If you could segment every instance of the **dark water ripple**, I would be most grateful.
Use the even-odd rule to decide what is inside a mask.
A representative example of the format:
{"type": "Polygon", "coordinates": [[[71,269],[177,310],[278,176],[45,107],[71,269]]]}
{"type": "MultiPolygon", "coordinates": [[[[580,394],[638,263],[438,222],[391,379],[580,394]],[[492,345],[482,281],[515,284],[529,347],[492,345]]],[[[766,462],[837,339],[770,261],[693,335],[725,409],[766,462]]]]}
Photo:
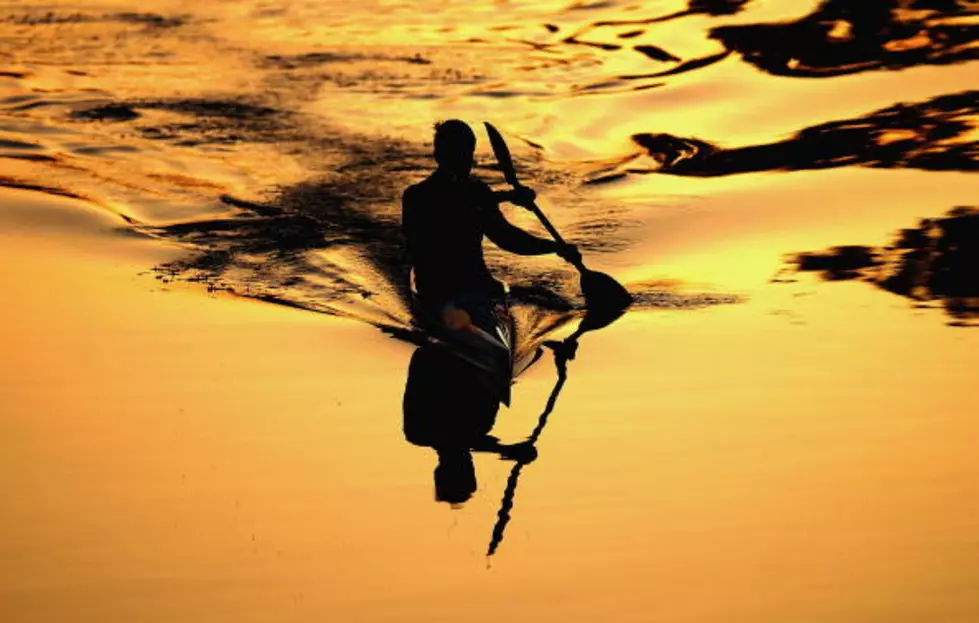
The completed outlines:
{"type": "MultiPolygon", "coordinates": [[[[896,70],[914,66],[959,63],[979,59],[979,25],[967,21],[979,14],[975,2],[968,0],[877,0],[873,2],[846,0],[825,0],[810,14],[795,21],[722,26],[711,29],[707,36],[722,45],[724,51],[689,60],[663,46],[646,43],[629,46],[622,42],[641,36],[655,36],[655,27],[666,22],[697,14],[718,17],[738,13],[748,4],[747,0],[691,1],[686,10],[634,19],[597,20],[553,41],[532,43],[538,49],[554,51],[567,46],[581,46],[609,53],[639,52],[657,64],[674,63],[673,67],[652,72],[615,76],[594,83],[609,87],[608,92],[615,92],[620,84],[676,75],[706,67],[737,53],[746,62],[774,75],[795,77],[822,78],[880,69],[896,70]]],[[[604,89],[597,86],[585,92],[590,94],[604,89]]],[[[553,26],[550,31],[558,36],[560,30],[553,26]]],[[[633,88],[652,88],[647,83],[633,88]]]]}
{"type": "Polygon", "coordinates": [[[29,26],[116,22],[143,25],[149,28],[176,28],[185,24],[188,16],[165,16],[154,13],[128,12],[120,12],[99,14],[78,12],[68,13],[61,13],[43,9],[38,11],[10,14],[3,16],[0,21],[10,24],[29,26]]]}
{"type": "Polygon", "coordinates": [[[791,137],[774,143],[732,148],[724,148],[697,138],[683,138],[666,134],[636,133],[632,138],[659,166],[645,170],[629,165],[629,173],[655,172],[678,175],[711,177],[762,171],[818,169],[851,166],[969,171],[979,170],[979,141],[972,138],[979,116],[979,90],[936,97],[925,102],[896,105],[858,118],[831,122],[803,129],[791,137]]]}
{"type": "Polygon", "coordinates": [[[821,252],[802,252],[791,257],[789,266],[777,277],[777,281],[792,281],[792,273],[812,272],[829,281],[859,280],[920,303],[938,302],[951,318],[954,326],[979,326],[979,208],[958,206],[940,218],[922,219],[917,226],[899,231],[890,245],[880,247],[853,245],[835,247],[821,252]]]}
{"type": "Polygon", "coordinates": [[[979,59],[979,25],[958,20],[979,15],[979,9],[973,0],[876,0],[868,2],[854,2],[850,0],[826,0],[811,14],[799,20],[787,23],[724,26],[713,29],[709,35],[720,42],[729,50],[741,54],[745,61],[767,72],[777,75],[799,77],[826,77],[879,69],[899,69],[922,64],[949,64],[979,59]]]}

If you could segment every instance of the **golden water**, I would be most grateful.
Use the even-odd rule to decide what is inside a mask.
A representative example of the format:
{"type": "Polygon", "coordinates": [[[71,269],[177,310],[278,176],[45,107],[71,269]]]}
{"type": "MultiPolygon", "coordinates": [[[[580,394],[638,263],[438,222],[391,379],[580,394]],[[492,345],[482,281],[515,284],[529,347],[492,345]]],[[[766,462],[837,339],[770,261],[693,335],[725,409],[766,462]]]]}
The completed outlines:
{"type": "MultiPolygon", "coordinates": [[[[956,207],[976,205],[976,2],[954,1],[479,2],[110,2],[13,2],[0,6],[0,282],[5,293],[0,366],[0,621],[403,621],[442,620],[740,622],[979,621],[979,464],[972,448],[979,429],[975,215],[956,207]],[[510,141],[520,171],[560,230],[584,249],[589,265],[612,273],[638,295],[634,312],[583,341],[533,463],[523,468],[505,540],[490,560],[485,555],[512,463],[477,453],[478,492],[461,509],[433,501],[434,452],[405,443],[400,401],[411,348],[357,319],[397,332],[408,324],[399,286],[397,224],[400,190],[428,173],[432,122],[453,117],[494,123],[510,141]],[[927,242],[895,246],[901,232],[927,242]]],[[[556,377],[546,358],[521,377],[494,433],[510,443],[530,434],[556,377]]],[[[566,303],[577,304],[574,276],[552,258],[514,261],[490,250],[493,267],[513,285],[545,284],[566,303]]],[[[482,137],[477,173],[503,188],[482,137]]],[[[534,229],[531,215],[514,210],[512,220],[534,229]]],[[[560,317],[558,304],[531,318],[560,317]]]]}

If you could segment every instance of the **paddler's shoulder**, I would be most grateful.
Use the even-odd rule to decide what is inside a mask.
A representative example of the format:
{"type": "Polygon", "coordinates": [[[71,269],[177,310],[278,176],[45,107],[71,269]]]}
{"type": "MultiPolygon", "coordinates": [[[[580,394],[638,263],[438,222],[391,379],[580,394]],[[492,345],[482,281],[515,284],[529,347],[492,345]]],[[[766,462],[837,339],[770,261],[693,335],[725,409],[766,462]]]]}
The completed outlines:
{"type": "Polygon", "coordinates": [[[427,179],[407,187],[402,194],[402,200],[403,204],[413,203],[418,201],[430,192],[430,183],[429,179],[427,179]]]}
{"type": "Polygon", "coordinates": [[[470,189],[481,192],[492,192],[491,188],[484,180],[479,177],[473,175],[469,177],[467,181],[470,189]]]}
{"type": "Polygon", "coordinates": [[[402,195],[404,199],[413,198],[418,198],[433,194],[438,192],[440,185],[437,179],[432,176],[428,177],[407,187],[402,195]]]}
{"type": "Polygon", "coordinates": [[[488,198],[492,196],[493,192],[490,186],[486,182],[479,178],[472,175],[468,180],[468,191],[473,196],[484,198],[488,198]]]}

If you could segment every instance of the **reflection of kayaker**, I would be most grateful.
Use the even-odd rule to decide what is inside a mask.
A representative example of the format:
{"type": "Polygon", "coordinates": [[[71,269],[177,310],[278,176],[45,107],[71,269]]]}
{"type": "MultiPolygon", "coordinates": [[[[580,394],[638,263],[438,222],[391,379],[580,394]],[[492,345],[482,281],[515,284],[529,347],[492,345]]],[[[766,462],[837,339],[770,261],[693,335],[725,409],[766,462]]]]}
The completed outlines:
{"type": "Polygon", "coordinates": [[[487,385],[485,371],[475,366],[460,365],[455,353],[427,344],[414,352],[409,367],[403,401],[403,430],[406,440],[413,444],[435,449],[439,462],[434,473],[436,500],[460,505],[471,497],[477,486],[472,457],[472,451],[497,453],[502,458],[528,463],[536,457],[532,444],[503,444],[489,434],[493,427],[499,407],[499,401],[495,387],[487,385]]]}
{"type": "Polygon", "coordinates": [[[412,269],[416,311],[428,331],[438,338],[461,346],[470,361],[492,370],[500,377],[500,400],[508,403],[514,334],[506,303],[505,288],[490,274],[483,256],[482,243],[484,235],[502,249],[521,255],[539,255],[555,253],[572,263],[580,262],[580,254],[573,245],[533,236],[508,222],[498,207],[501,201],[509,201],[522,206],[532,206],[536,193],[522,185],[510,191],[494,192],[487,184],[470,176],[477,137],[467,124],[456,119],[436,124],[433,153],[438,167],[427,179],[406,189],[403,196],[403,232],[412,269]]]}

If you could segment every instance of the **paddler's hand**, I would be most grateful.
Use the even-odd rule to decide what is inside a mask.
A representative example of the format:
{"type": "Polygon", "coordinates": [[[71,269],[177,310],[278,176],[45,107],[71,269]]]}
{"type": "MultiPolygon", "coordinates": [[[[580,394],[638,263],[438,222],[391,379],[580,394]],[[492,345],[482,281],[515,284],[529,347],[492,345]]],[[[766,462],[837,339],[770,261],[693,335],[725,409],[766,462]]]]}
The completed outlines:
{"type": "Polygon", "coordinates": [[[458,308],[452,308],[443,313],[442,318],[443,322],[451,329],[456,331],[467,330],[472,327],[472,321],[470,316],[465,310],[458,308]]]}
{"type": "Polygon", "coordinates": [[[514,187],[510,192],[509,201],[517,205],[529,209],[534,204],[536,197],[536,192],[532,189],[523,185],[514,187]]]}
{"type": "Polygon", "coordinates": [[[528,464],[534,461],[539,456],[536,447],[529,441],[525,441],[517,444],[507,445],[501,445],[499,451],[501,459],[516,461],[523,464],[528,464]]]}
{"type": "Polygon", "coordinates": [[[554,252],[560,257],[566,261],[574,265],[579,265],[582,261],[582,256],[576,245],[565,243],[555,243],[556,248],[554,252]]]}

